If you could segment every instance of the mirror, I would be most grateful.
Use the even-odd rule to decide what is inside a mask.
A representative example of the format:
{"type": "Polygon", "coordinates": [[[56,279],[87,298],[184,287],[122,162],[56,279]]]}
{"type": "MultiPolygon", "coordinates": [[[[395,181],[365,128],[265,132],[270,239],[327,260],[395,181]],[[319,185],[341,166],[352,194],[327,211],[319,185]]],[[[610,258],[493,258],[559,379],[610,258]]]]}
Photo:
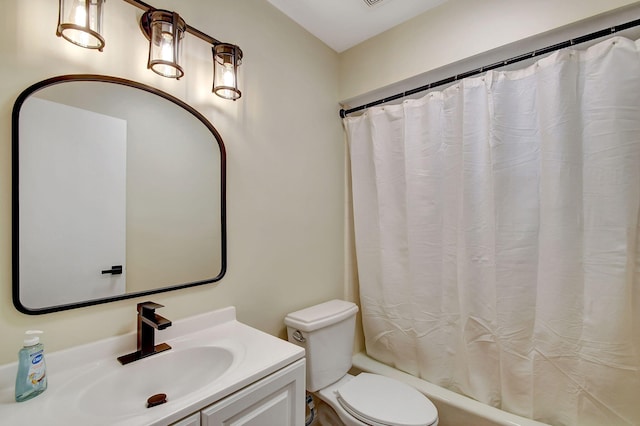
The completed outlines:
{"type": "Polygon", "coordinates": [[[211,123],[193,108],[175,97],[143,84],[114,77],[95,75],[70,75],[51,78],[35,84],[23,91],[15,102],[12,119],[13,215],[13,303],[19,311],[29,314],[40,314],[146,295],[215,282],[221,279],[226,271],[226,159],[223,141],[211,123]]]}

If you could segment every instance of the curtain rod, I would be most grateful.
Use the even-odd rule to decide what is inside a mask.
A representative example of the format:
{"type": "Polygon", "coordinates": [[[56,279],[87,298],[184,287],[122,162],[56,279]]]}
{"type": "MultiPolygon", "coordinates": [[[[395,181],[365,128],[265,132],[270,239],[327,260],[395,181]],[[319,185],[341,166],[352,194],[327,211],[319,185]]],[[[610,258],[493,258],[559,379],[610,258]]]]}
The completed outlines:
{"type": "Polygon", "coordinates": [[[572,39],[523,54],[469,71],[459,74],[431,83],[400,93],[359,106],[348,109],[339,109],[340,117],[344,118],[349,114],[418,93],[440,86],[452,83],[465,78],[508,65],[575,45],[613,34],[620,31],[635,27],[640,25],[640,19],[636,19],[619,25],[604,29],[572,39]]]}

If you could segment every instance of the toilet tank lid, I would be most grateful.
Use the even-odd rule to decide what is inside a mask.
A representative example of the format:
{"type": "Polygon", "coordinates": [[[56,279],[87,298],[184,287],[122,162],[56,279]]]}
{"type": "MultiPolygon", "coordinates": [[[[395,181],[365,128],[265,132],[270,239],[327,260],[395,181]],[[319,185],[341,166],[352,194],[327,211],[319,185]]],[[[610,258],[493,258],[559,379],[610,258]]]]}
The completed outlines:
{"type": "Polygon", "coordinates": [[[337,323],[356,314],[358,310],[358,306],[351,302],[335,299],[291,313],[286,316],[284,321],[287,326],[297,329],[301,331],[308,332],[337,323]]]}

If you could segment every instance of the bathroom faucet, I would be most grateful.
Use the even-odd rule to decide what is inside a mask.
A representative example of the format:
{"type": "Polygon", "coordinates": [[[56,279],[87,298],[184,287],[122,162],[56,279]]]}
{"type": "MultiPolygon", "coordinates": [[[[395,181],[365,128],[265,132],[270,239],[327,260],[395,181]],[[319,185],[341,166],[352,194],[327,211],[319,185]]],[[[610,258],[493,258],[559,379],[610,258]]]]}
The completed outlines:
{"type": "Polygon", "coordinates": [[[169,345],[165,343],[155,345],[155,329],[161,330],[165,329],[171,325],[171,321],[155,313],[156,309],[163,307],[163,305],[148,301],[137,304],[137,351],[117,358],[120,363],[124,365],[137,360],[171,349],[169,345]]]}

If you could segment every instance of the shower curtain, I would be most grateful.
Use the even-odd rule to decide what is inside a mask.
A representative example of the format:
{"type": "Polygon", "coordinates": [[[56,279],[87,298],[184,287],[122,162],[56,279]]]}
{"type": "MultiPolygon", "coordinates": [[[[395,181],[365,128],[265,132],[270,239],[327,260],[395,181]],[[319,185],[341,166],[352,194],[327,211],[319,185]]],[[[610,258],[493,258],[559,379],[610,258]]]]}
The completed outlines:
{"type": "Polygon", "coordinates": [[[616,36],[584,50],[562,50],[518,71],[494,71],[402,104],[369,109],[364,115],[345,118],[351,161],[355,242],[366,349],[369,355],[392,366],[501,409],[555,425],[640,425],[640,245],[638,224],[640,208],[640,43],[616,36]]]}

